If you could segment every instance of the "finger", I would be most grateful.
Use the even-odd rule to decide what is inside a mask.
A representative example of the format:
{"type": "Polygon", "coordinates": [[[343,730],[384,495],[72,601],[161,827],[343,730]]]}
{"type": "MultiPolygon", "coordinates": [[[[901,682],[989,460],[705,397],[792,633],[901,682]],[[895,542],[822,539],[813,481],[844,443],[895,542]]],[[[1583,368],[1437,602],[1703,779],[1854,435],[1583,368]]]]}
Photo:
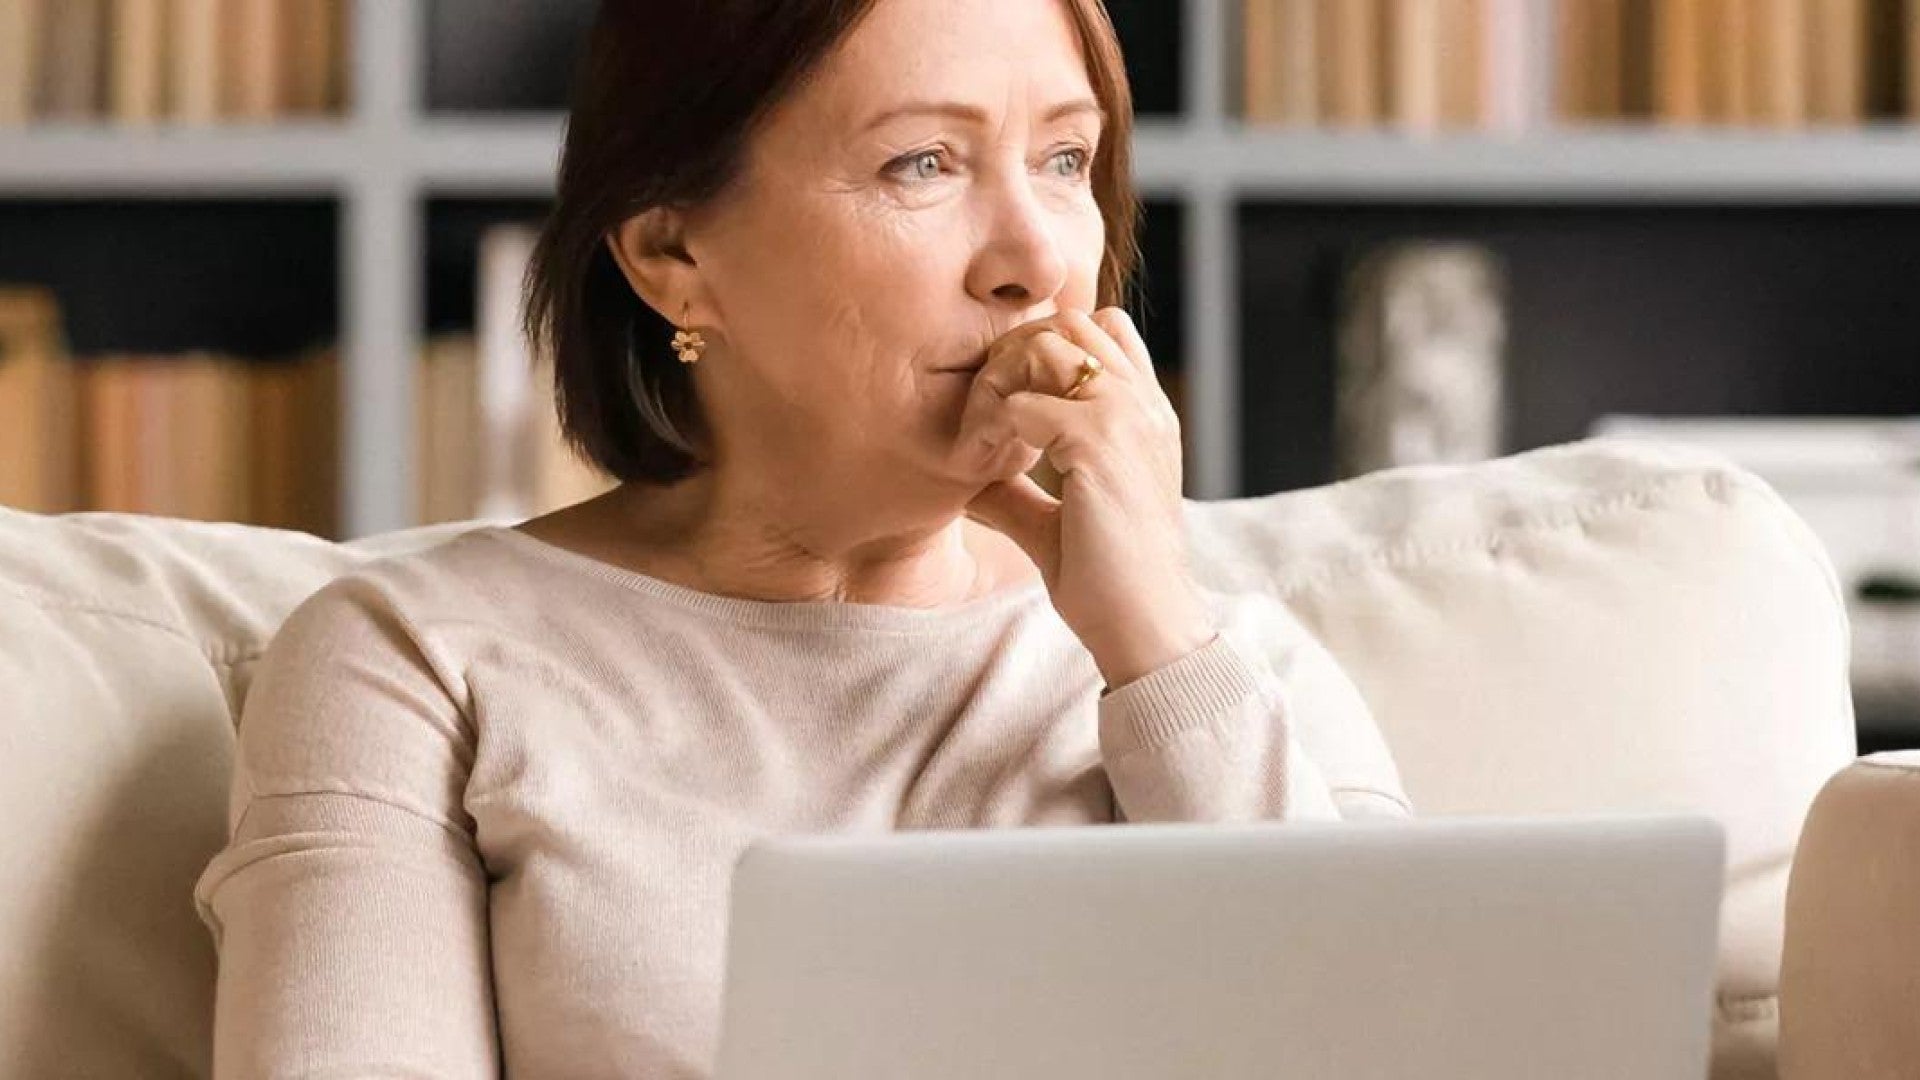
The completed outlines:
{"type": "Polygon", "coordinates": [[[1115,306],[1102,309],[1094,313],[1092,318],[1117,341],[1135,363],[1140,376],[1135,385],[1142,387],[1152,407],[1178,424],[1178,415],[1156,370],[1150,352],[1131,317],[1123,308],[1115,306]]]}
{"type": "Polygon", "coordinates": [[[1024,336],[1019,347],[1011,347],[990,356],[976,378],[973,390],[1001,400],[1020,392],[1035,392],[1056,395],[1064,394],[1081,375],[1087,352],[1067,336],[1050,327],[1041,327],[1033,333],[1024,336]]]}
{"type": "Polygon", "coordinates": [[[1111,306],[1092,313],[1091,319],[1111,336],[1134,362],[1136,370],[1144,375],[1153,373],[1155,367],[1150,352],[1129,313],[1123,307],[1111,306]]]}
{"type": "Polygon", "coordinates": [[[1059,333],[1036,337],[1033,346],[1033,365],[1036,371],[1036,384],[1031,390],[1063,397],[1088,373],[1090,363],[1098,365],[1093,376],[1084,383],[1074,400],[1090,400],[1101,387],[1103,379],[1123,378],[1112,365],[1112,361],[1085,349],[1072,338],[1059,333]]]}
{"type": "Polygon", "coordinates": [[[1075,345],[1096,357],[1107,370],[1123,378],[1135,378],[1150,370],[1137,363],[1116,338],[1087,312],[1070,309],[1061,312],[1056,318],[1061,333],[1075,345]]]}
{"type": "Polygon", "coordinates": [[[1102,448],[1105,425],[1093,401],[1070,400],[1047,394],[1021,392],[1008,397],[1002,404],[1004,417],[1019,440],[1041,450],[1055,469],[1064,476],[1093,464],[1102,448]]]}
{"type": "Polygon", "coordinates": [[[1052,525],[1060,503],[1025,474],[987,485],[966,507],[967,514],[1010,538],[1044,569],[1055,556],[1056,547],[1050,542],[1052,525]]]}

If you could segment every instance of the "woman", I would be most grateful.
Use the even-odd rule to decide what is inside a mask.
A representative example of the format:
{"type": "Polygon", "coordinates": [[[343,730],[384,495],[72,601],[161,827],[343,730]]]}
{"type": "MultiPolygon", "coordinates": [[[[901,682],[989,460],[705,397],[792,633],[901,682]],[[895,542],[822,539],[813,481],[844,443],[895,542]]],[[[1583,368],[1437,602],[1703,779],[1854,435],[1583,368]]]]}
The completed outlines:
{"type": "Polygon", "coordinates": [[[196,896],[221,948],[216,1067],[220,1075],[704,1076],[716,1046],[729,871],[745,844],[767,833],[1406,814],[1393,764],[1358,693],[1324,651],[1272,600],[1202,593],[1184,563],[1179,427],[1119,298],[1137,259],[1127,157],[1131,106],[1115,38],[1098,0],[784,0],[755,4],[612,0],[601,9],[572,111],[557,201],[531,276],[530,326],[554,353],[564,430],[622,484],[604,497],[515,526],[478,529],[430,552],[380,561],[321,590],[291,615],[262,662],[241,725],[229,847],[207,869],[196,896]],[[1064,477],[1058,502],[1025,475],[1044,455],[1064,477]]]}

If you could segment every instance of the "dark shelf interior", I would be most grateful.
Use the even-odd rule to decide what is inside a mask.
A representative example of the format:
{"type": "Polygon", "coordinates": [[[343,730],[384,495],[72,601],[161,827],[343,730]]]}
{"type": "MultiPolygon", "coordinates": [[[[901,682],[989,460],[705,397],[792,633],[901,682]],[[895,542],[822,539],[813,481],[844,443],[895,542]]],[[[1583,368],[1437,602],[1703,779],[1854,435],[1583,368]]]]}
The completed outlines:
{"type": "Polygon", "coordinates": [[[1376,245],[1404,239],[1465,240],[1487,245],[1503,262],[1509,295],[1507,449],[1511,452],[1581,438],[1595,419],[1611,411],[1672,415],[1909,415],[1920,412],[1920,312],[1912,284],[1920,267],[1920,205],[1784,205],[1732,208],[1677,205],[1407,205],[1289,202],[1249,204],[1241,208],[1245,492],[1254,494],[1321,484],[1334,478],[1335,333],[1340,282],[1357,257],[1376,245]]]}
{"type": "Polygon", "coordinates": [[[289,354],[335,337],[338,320],[338,206],[331,200],[226,200],[157,198],[100,200],[22,199],[0,201],[0,281],[42,285],[55,290],[73,352],[82,355],[115,352],[171,353],[204,349],[262,358],[289,354]]]}
{"type": "Polygon", "coordinates": [[[483,5],[467,0],[429,0],[425,100],[431,112],[551,111],[565,108],[573,65],[597,5],[595,0],[488,0],[483,5]]]}
{"type": "Polygon", "coordinates": [[[539,223],[547,212],[549,200],[521,198],[437,198],[427,200],[425,218],[427,228],[424,326],[427,334],[472,331],[476,324],[478,253],[482,236],[489,228],[506,223],[539,223]]]}

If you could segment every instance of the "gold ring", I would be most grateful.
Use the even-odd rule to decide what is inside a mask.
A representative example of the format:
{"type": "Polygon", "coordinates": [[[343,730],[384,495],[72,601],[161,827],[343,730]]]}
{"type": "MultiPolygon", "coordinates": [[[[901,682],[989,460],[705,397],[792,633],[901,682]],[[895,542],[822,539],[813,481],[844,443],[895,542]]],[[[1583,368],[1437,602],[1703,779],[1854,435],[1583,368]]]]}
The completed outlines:
{"type": "Polygon", "coordinates": [[[1077,398],[1091,381],[1102,373],[1104,369],[1099,359],[1089,352],[1083,360],[1078,377],[1062,396],[1066,399],[1072,400],[1077,398]]]}

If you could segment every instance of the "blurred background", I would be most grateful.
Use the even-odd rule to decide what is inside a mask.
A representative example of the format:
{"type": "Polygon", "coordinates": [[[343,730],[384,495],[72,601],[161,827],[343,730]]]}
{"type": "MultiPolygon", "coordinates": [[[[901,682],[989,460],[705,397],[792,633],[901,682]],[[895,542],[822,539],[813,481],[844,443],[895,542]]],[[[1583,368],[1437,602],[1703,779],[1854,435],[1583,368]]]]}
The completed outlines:
{"type": "MultiPolygon", "coordinates": [[[[1920,743],[1920,128],[1920,0],[1108,0],[1135,86],[1146,271],[1133,309],[1186,424],[1189,494],[1217,499],[1312,486],[1391,465],[1476,460],[1601,433],[1681,439],[1721,448],[1772,481],[1829,545],[1853,610],[1863,749],[1920,743]]],[[[566,88],[594,0],[0,0],[0,504],[43,512],[121,510],[289,527],[344,539],[432,521],[534,514],[604,486],[558,444],[539,364],[515,336],[519,275],[553,182],[566,88]]]]}

